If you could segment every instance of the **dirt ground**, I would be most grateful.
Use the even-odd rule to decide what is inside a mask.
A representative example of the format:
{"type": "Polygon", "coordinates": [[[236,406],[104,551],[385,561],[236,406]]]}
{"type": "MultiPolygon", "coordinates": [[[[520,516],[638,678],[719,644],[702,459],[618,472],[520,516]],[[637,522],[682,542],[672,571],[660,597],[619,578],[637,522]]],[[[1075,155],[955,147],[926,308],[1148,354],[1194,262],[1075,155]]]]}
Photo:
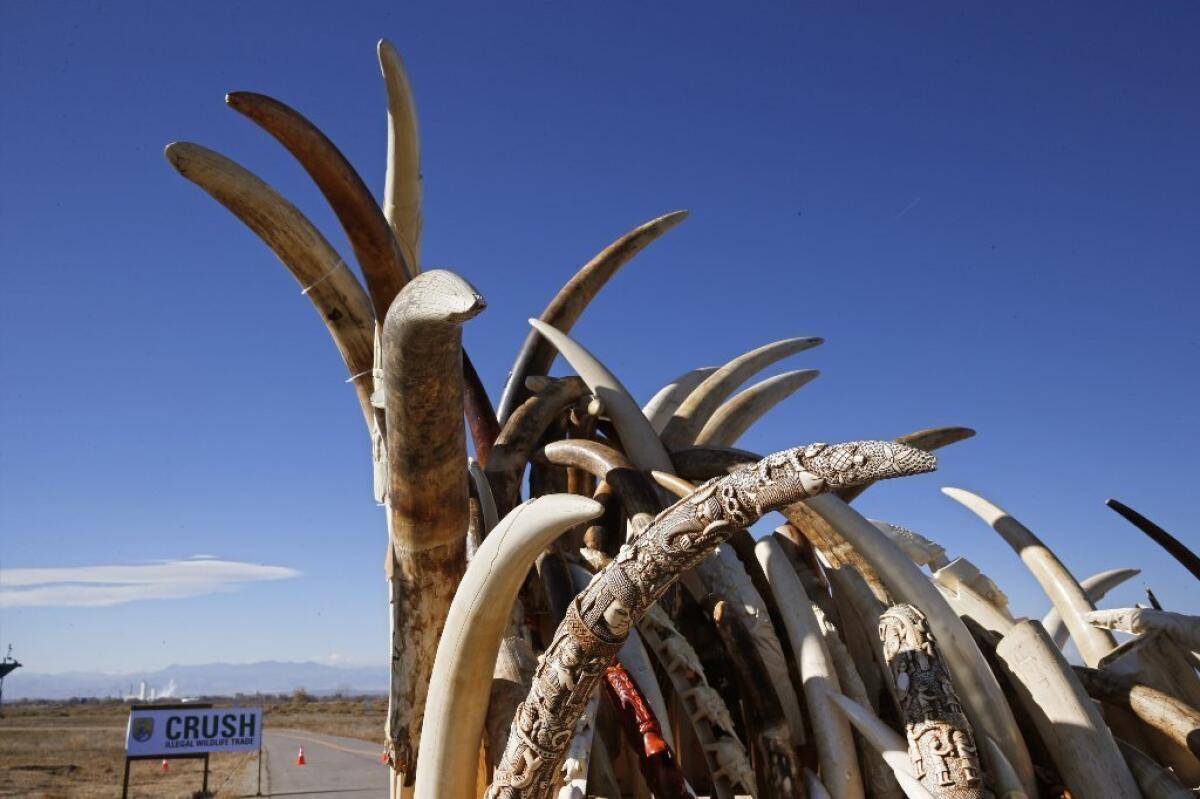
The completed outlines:
{"type": "MultiPolygon", "coordinates": [[[[129,705],[116,701],[90,701],[86,702],[30,702],[6,703],[0,721],[0,797],[79,798],[120,797],[124,763],[124,741],[129,705]]],[[[264,710],[264,727],[299,729],[381,742],[387,701],[379,697],[315,699],[299,693],[292,697],[253,697],[212,699],[215,706],[261,706],[264,710]]],[[[202,780],[202,760],[171,760],[164,774],[159,761],[136,761],[131,764],[130,797],[191,797],[199,793],[202,780]]],[[[241,782],[236,777],[243,767],[253,765],[255,753],[212,754],[210,761],[209,794],[224,797],[237,796],[241,782]]]]}

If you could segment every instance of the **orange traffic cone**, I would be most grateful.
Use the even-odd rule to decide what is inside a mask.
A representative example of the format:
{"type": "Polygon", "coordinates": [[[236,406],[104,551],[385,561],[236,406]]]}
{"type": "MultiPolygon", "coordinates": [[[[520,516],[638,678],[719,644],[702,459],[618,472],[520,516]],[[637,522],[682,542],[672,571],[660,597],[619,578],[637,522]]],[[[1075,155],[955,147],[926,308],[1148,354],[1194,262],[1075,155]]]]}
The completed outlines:
{"type": "Polygon", "coordinates": [[[300,747],[296,760],[296,764],[301,766],[306,765],[306,762],[304,754],[303,747],[300,747]]]}
{"type": "Polygon", "coordinates": [[[164,758],[161,762],[160,770],[162,774],[166,774],[169,769],[168,761],[164,758]]]}

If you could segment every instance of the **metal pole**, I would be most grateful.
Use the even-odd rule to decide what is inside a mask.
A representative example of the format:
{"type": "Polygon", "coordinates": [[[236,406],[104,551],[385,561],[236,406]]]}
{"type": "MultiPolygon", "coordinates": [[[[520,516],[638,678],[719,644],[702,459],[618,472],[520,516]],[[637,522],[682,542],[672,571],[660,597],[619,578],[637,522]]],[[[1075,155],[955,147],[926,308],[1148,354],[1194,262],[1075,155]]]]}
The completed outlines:
{"type": "Polygon", "coordinates": [[[261,796],[262,768],[263,753],[262,750],[262,732],[260,729],[260,744],[258,752],[258,772],[256,796],[261,796]]]}
{"type": "Polygon", "coordinates": [[[127,799],[128,794],[130,767],[130,761],[128,757],[125,760],[122,795],[122,799],[127,799]]]}
{"type": "Polygon", "coordinates": [[[204,769],[203,773],[202,796],[209,797],[208,788],[209,762],[209,754],[207,751],[204,755],[204,769]]]}

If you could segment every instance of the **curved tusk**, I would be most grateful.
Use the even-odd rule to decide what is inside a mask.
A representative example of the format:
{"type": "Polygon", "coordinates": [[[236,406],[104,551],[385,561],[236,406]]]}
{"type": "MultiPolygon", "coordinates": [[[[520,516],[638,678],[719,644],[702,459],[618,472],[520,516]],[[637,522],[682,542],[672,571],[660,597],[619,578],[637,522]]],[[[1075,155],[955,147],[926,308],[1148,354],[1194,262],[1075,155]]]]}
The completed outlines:
{"type": "Polygon", "coordinates": [[[536,319],[530,319],[529,324],[558,350],[605,406],[630,460],[638,469],[674,472],[674,467],[662,444],[635,402],[616,376],[588,351],[561,331],[536,319]]]}
{"type": "Polygon", "coordinates": [[[1188,749],[1196,759],[1200,759],[1200,711],[1168,694],[1124,676],[1110,673],[1104,670],[1078,666],[1074,668],[1089,696],[1130,711],[1149,726],[1162,733],[1183,748],[1188,749]]]}
{"type": "Polygon", "coordinates": [[[419,135],[416,111],[411,87],[403,62],[392,44],[387,39],[381,39],[376,48],[387,95],[388,117],[387,165],[383,204],[383,213],[395,235],[404,260],[414,275],[420,272],[420,239],[422,227],[422,181],[420,169],[419,135]]]}
{"type": "Polygon", "coordinates": [[[1114,499],[1108,499],[1105,504],[1128,521],[1161,546],[1196,577],[1200,580],[1200,557],[1180,541],[1139,513],[1114,499]]]}
{"type": "Polygon", "coordinates": [[[1051,550],[1027,528],[1001,508],[974,494],[961,489],[946,487],[941,491],[974,513],[993,528],[1019,555],[1062,616],[1083,660],[1090,666],[1094,666],[1117,646],[1112,635],[1089,626],[1081,615],[1095,609],[1078,583],[1051,550]]]}
{"type": "Polygon", "coordinates": [[[528,501],[511,512],[482,543],[478,554],[468,567],[447,614],[429,683],[428,708],[421,731],[422,748],[416,775],[415,799],[474,799],[475,766],[482,737],[496,656],[516,598],[533,562],[543,549],[569,528],[601,515],[602,506],[588,498],[571,495],[548,495],[528,501]]]}
{"type": "Polygon", "coordinates": [[[905,729],[915,777],[928,789],[970,799],[982,798],[986,793],[974,733],[956,693],[938,643],[930,630],[926,616],[912,604],[898,604],[887,609],[880,619],[878,633],[905,729]],[[958,757],[944,758],[947,743],[958,757]]]}
{"type": "Polygon", "coordinates": [[[995,651],[1027,715],[1031,719],[1072,796],[1097,796],[1138,799],[1140,794],[1105,721],[1053,641],[1039,623],[1026,619],[1017,623],[1003,636],[995,651]]]}
{"type": "Polygon", "coordinates": [[[511,799],[542,799],[550,792],[574,725],[600,676],[601,668],[620,649],[628,631],[679,577],[737,530],[749,528],[763,514],[821,492],[864,481],[922,473],[934,469],[937,461],[926,453],[889,442],[868,441],[834,445],[813,445],[781,452],[703,485],[696,493],[670,507],[593,578],[586,589],[575,598],[549,644],[546,655],[535,676],[529,699],[515,718],[502,761],[487,796],[511,799]],[[527,738],[536,729],[536,748],[527,738]]]}
{"type": "Polygon", "coordinates": [[[844,502],[834,496],[822,495],[804,503],[828,522],[868,562],[900,600],[921,608],[927,617],[931,631],[938,641],[952,678],[964,701],[964,706],[973,727],[981,734],[990,735],[1000,743],[1008,759],[1017,770],[1027,793],[1036,795],[1031,759],[1004,694],[970,633],[939,591],[920,569],[905,556],[900,548],[844,502]]]}
{"type": "Polygon", "coordinates": [[[167,160],[181,175],[201,188],[224,206],[266,243],[293,275],[324,321],[347,367],[369,428],[373,426],[374,414],[370,401],[373,385],[374,316],[369,298],[355,277],[330,244],[302,213],[257,176],[222,155],[196,144],[175,141],[167,146],[164,153],[167,160]]]}
{"type": "Polygon", "coordinates": [[[1185,788],[1173,772],[1162,766],[1139,749],[1118,738],[1116,743],[1140,790],[1144,799],[1195,799],[1195,794],[1185,788]]]}
{"type": "Polygon", "coordinates": [[[643,414],[659,434],[680,405],[687,397],[703,380],[716,371],[718,367],[710,366],[692,370],[676,378],[661,388],[643,407],[643,414]]]}
{"type": "Polygon", "coordinates": [[[483,519],[484,528],[482,532],[484,537],[494,528],[499,520],[497,508],[488,480],[482,468],[474,458],[468,458],[468,472],[478,498],[483,519]]]}
{"type": "Polygon", "coordinates": [[[982,738],[987,756],[987,761],[991,767],[993,786],[997,795],[997,799],[1029,799],[1022,786],[1018,775],[995,740],[986,734],[982,738]]]}
{"type": "Polygon", "coordinates": [[[393,588],[403,586],[392,595],[393,651],[405,654],[393,659],[392,689],[387,731],[396,771],[413,774],[426,695],[439,636],[465,561],[465,540],[468,523],[468,489],[465,436],[462,414],[461,324],[481,311],[485,303],[471,285],[451,272],[436,270],[424,273],[404,287],[386,316],[382,333],[383,379],[389,473],[387,503],[389,532],[394,558],[393,588]]]}
{"type": "Polygon", "coordinates": [[[824,341],[818,337],[798,337],[773,342],[743,354],[728,362],[707,378],[689,395],[662,430],[661,439],[669,450],[690,446],[719,405],[750,377],[783,358],[817,346],[824,341]]]}
{"type": "Polygon", "coordinates": [[[867,743],[873,747],[896,773],[913,774],[913,765],[908,753],[908,746],[904,738],[887,725],[864,706],[844,695],[831,693],[829,697],[830,702],[846,717],[867,743]]]}
{"type": "Polygon", "coordinates": [[[787,372],[764,380],[748,388],[718,407],[696,438],[696,446],[731,447],[755,422],[775,406],[820,375],[819,371],[810,369],[787,372]]]}
{"type": "Polygon", "coordinates": [[[816,740],[821,776],[833,799],[846,799],[865,796],[850,724],[831,708],[830,695],[841,693],[841,685],[821,628],[799,579],[776,541],[770,537],[759,540],[753,551],[765,573],[771,590],[775,596],[793,652],[797,658],[809,715],[816,740]]]}
{"type": "Polygon", "coordinates": [[[1120,631],[1137,635],[1159,631],[1173,639],[1184,648],[1195,651],[1200,649],[1200,617],[1192,616],[1167,611],[1141,608],[1124,608],[1111,610],[1100,610],[1084,614],[1084,619],[1092,625],[1103,629],[1120,631]]]}
{"type": "Polygon", "coordinates": [[[298,112],[279,101],[261,94],[233,91],[225,96],[228,105],[257,124],[279,141],[297,160],[314,181],[335,212],[354,250],[378,319],[384,319],[393,300],[411,276],[397,241],[380,208],[361,178],[338,148],[312,123],[298,112]]]}
{"type": "Polygon", "coordinates": [[[680,498],[686,497],[696,489],[695,484],[671,474],[658,471],[652,471],[651,476],[660,487],[672,494],[680,498]]]}
{"type": "Polygon", "coordinates": [[[585,439],[567,439],[547,443],[539,453],[548,461],[556,465],[582,469],[611,486],[631,523],[634,534],[640,533],[661,510],[653,489],[641,472],[635,471],[622,453],[602,443],[585,439]]]}
{"type": "MultiPolygon", "coordinates": [[[[541,322],[568,334],[585,309],[616,272],[647,246],[686,218],[689,212],[680,210],[662,216],[645,223],[623,235],[591,259],[565,284],[547,306],[539,318],[541,322]]],[[[526,396],[524,382],[527,376],[546,374],[554,361],[556,344],[539,336],[535,331],[526,337],[510,372],[500,400],[498,417],[502,425],[526,396]]]]}
{"type": "MultiPolygon", "coordinates": [[[[930,452],[973,437],[976,433],[973,429],[959,426],[947,426],[916,431],[894,439],[900,443],[930,452]]],[[[847,503],[851,502],[871,486],[865,485],[839,491],[837,495],[847,503]]]]}
{"type": "Polygon", "coordinates": [[[498,508],[506,512],[518,503],[521,479],[533,451],[548,428],[572,405],[587,393],[586,385],[579,377],[572,377],[550,381],[534,396],[524,402],[509,418],[497,438],[488,462],[484,468],[491,484],[498,508]]]}
{"type": "MultiPolygon", "coordinates": [[[[1084,579],[1080,584],[1090,602],[1094,605],[1102,599],[1113,589],[1140,573],[1140,569],[1130,568],[1121,568],[1101,572],[1084,579]]],[[[1057,646],[1061,649],[1065,646],[1069,638],[1069,633],[1057,608],[1052,608],[1042,619],[1041,623],[1057,646]]]]}

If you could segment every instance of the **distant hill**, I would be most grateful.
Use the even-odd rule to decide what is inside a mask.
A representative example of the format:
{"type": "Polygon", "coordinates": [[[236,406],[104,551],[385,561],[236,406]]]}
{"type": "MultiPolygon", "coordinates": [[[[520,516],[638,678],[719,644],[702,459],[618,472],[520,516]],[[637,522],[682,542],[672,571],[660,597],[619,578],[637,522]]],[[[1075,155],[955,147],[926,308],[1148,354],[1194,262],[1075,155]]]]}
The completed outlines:
{"type": "Polygon", "coordinates": [[[240,693],[289,693],[301,687],[313,695],[325,695],[339,692],[357,694],[386,693],[388,685],[387,665],[364,667],[338,667],[312,662],[263,661],[252,663],[217,663],[197,665],[173,665],[158,671],[112,674],[86,672],[40,673],[17,669],[4,680],[4,699],[54,699],[119,697],[137,692],[142,681],[147,684],[147,699],[150,690],[173,697],[210,696],[230,696],[240,693]]]}

